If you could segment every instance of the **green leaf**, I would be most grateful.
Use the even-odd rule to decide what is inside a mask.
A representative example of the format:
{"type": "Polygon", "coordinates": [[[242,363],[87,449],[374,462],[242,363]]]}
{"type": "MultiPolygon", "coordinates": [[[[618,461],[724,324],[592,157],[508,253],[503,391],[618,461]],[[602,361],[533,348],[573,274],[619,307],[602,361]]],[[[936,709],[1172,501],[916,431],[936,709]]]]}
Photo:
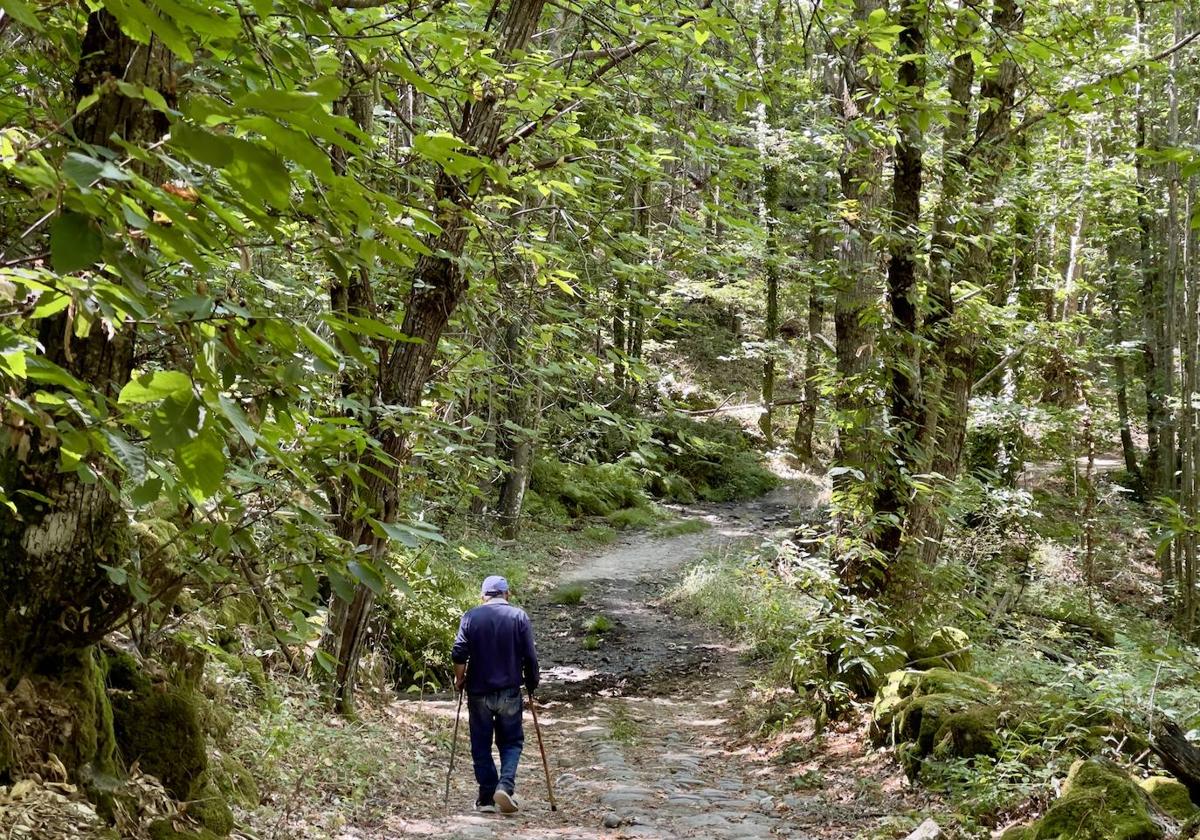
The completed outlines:
{"type": "Polygon", "coordinates": [[[431,525],[421,522],[397,523],[386,523],[372,519],[371,524],[376,533],[394,540],[410,548],[416,548],[424,541],[429,541],[445,543],[444,537],[431,525]]]}
{"type": "Polygon", "coordinates": [[[156,501],[160,496],[163,484],[162,480],[156,477],[152,477],[134,489],[130,494],[130,499],[133,505],[138,508],[146,507],[156,501]]]}
{"type": "Polygon", "coordinates": [[[222,412],[245,442],[252,447],[257,444],[258,436],[241,407],[231,398],[223,394],[218,397],[218,402],[222,412]]]}
{"type": "Polygon", "coordinates": [[[146,457],[141,448],[132,443],[117,431],[105,429],[103,433],[113,456],[133,482],[140,484],[144,481],[146,473],[146,457]]]}
{"type": "Polygon", "coordinates": [[[385,588],[383,579],[370,563],[366,561],[351,560],[346,566],[354,577],[377,594],[381,594],[385,588]]]}
{"type": "Polygon", "coordinates": [[[220,438],[210,429],[206,429],[200,434],[178,449],[178,464],[180,475],[188,489],[200,499],[208,498],[218,491],[224,483],[226,458],[220,438]]]}
{"type": "Polygon", "coordinates": [[[0,0],[0,8],[7,14],[26,26],[37,31],[43,31],[43,26],[38,17],[38,12],[23,0],[0,0]]]}
{"type": "Polygon", "coordinates": [[[26,355],[24,351],[18,350],[0,354],[0,369],[17,379],[25,379],[27,374],[26,355]]]}
{"type": "Polygon", "coordinates": [[[318,648],[314,655],[314,659],[318,666],[327,673],[332,675],[335,671],[336,667],[336,660],[329,654],[325,651],[318,648]]]}
{"type": "Polygon", "coordinates": [[[190,378],[184,373],[177,371],[155,371],[145,373],[132,380],[123,387],[118,397],[119,404],[139,404],[153,402],[191,391],[192,385],[190,378]]]}
{"type": "Polygon", "coordinates": [[[162,401],[150,416],[148,426],[151,441],[155,447],[163,449],[175,449],[188,442],[201,424],[201,403],[190,391],[177,394],[162,401]]]}
{"type": "Polygon", "coordinates": [[[458,138],[446,133],[417,135],[413,141],[413,150],[419,155],[439,165],[450,175],[465,175],[486,167],[487,163],[482,159],[457,151],[469,147],[458,138]]]}
{"type": "Polygon", "coordinates": [[[387,562],[385,557],[382,567],[380,569],[381,574],[394,589],[408,596],[412,596],[412,590],[410,585],[406,579],[401,575],[397,569],[387,562]]]}
{"type": "Polygon", "coordinates": [[[30,314],[31,319],[40,319],[49,317],[62,311],[70,305],[70,296],[51,291],[40,294],[38,298],[38,302],[30,314]]]}
{"type": "Polygon", "coordinates": [[[64,274],[71,273],[92,267],[100,259],[102,248],[102,237],[88,216],[69,211],[65,211],[57,216],[50,225],[50,252],[52,266],[56,272],[64,274]]]}
{"type": "Polygon", "coordinates": [[[171,126],[170,144],[184,152],[198,162],[217,168],[223,168],[234,159],[234,145],[229,137],[193,127],[187,123],[180,121],[171,126]]]}
{"type": "Polygon", "coordinates": [[[276,153],[256,144],[239,139],[235,141],[235,157],[224,169],[229,179],[248,201],[257,203],[263,201],[279,210],[286,209],[290,202],[291,178],[283,159],[276,153]]]}
{"type": "Polygon", "coordinates": [[[296,331],[301,341],[314,355],[326,372],[336,372],[340,365],[340,355],[336,349],[309,328],[301,324],[296,331]]]}
{"type": "Polygon", "coordinates": [[[155,35],[173,52],[187,63],[192,63],[193,54],[183,34],[173,22],[139,0],[105,0],[105,8],[116,17],[121,26],[133,39],[142,43],[149,43],[151,34],[155,35]]]}
{"type": "Polygon", "coordinates": [[[120,181],[128,181],[132,179],[131,175],[109,161],[101,161],[86,155],[71,151],[63,162],[63,173],[79,187],[86,188],[92,185],[96,180],[105,179],[120,181]]]}
{"type": "Polygon", "coordinates": [[[124,586],[128,581],[128,574],[125,569],[108,565],[100,564],[100,567],[106,571],[107,576],[112,583],[118,586],[124,586]]]}

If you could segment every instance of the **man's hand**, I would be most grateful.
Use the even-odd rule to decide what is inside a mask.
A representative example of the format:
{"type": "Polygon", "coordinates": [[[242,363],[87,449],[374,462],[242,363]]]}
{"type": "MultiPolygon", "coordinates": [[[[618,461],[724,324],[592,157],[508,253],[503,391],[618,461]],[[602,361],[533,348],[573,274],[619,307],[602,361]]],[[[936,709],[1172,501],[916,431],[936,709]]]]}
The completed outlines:
{"type": "Polygon", "coordinates": [[[461,675],[456,675],[454,682],[455,687],[456,691],[460,692],[464,689],[465,683],[465,674],[461,675]]]}

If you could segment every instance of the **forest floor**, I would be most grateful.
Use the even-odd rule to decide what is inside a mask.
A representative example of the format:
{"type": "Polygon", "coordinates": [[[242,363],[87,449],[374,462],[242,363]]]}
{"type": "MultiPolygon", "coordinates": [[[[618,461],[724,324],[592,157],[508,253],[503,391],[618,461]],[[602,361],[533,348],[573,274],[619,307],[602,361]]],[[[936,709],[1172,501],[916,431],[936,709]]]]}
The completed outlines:
{"type": "Polygon", "coordinates": [[[681,515],[708,523],[703,531],[673,536],[639,533],[602,552],[566,560],[557,575],[560,586],[583,588],[580,603],[560,606],[547,594],[525,600],[537,635],[544,676],[539,714],[558,803],[558,812],[550,812],[534,730],[526,712],[526,744],[517,781],[523,811],[514,818],[473,812],[475,790],[464,718],[447,809],[442,804],[455,704],[451,696],[394,701],[385,710],[395,721],[396,742],[376,747],[409,751],[407,778],[372,791],[369,805],[326,834],[343,840],[379,840],[396,837],[487,838],[851,838],[904,835],[917,815],[937,808],[926,792],[908,786],[896,764],[868,748],[864,719],[827,730],[818,738],[801,720],[750,739],[746,719],[770,700],[762,673],[713,629],[671,611],[663,597],[685,566],[704,555],[782,531],[794,514],[814,505],[815,490],[793,481],[752,502],[688,508],[681,515]],[[585,650],[586,621],[601,613],[614,623],[596,650],[585,650]]]}

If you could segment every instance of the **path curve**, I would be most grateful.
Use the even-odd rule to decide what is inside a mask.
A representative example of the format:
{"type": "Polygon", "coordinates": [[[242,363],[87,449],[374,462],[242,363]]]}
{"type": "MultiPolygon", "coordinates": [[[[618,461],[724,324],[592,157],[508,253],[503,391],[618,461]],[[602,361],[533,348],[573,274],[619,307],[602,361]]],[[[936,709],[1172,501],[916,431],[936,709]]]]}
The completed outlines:
{"type": "MultiPolygon", "coordinates": [[[[815,504],[816,490],[794,481],[753,502],[684,509],[685,518],[704,518],[711,527],[701,532],[665,538],[643,533],[562,569],[560,582],[582,585],[585,597],[579,605],[559,606],[536,600],[529,605],[546,677],[540,714],[559,804],[558,813],[549,811],[536,740],[527,716],[526,745],[517,784],[524,811],[514,818],[472,813],[474,786],[466,737],[460,733],[458,768],[451,789],[449,814],[427,806],[424,813],[398,813],[381,825],[353,834],[371,840],[394,837],[460,840],[590,840],[601,838],[706,838],[738,840],[777,838],[853,838],[877,825],[880,819],[912,807],[897,770],[864,751],[861,734],[853,729],[825,736],[811,763],[783,767],[771,762],[772,752],[763,745],[739,743],[731,723],[755,674],[739,651],[711,628],[671,612],[659,600],[683,567],[708,553],[766,537],[787,525],[790,516],[815,504]],[[617,623],[594,652],[582,647],[583,621],[600,613],[617,623]],[[797,789],[797,776],[811,788],[797,789]]],[[[421,701],[418,709],[448,727],[456,709],[450,700],[421,701]]],[[[445,766],[430,768],[422,801],[441,796],[445,766]]]]}

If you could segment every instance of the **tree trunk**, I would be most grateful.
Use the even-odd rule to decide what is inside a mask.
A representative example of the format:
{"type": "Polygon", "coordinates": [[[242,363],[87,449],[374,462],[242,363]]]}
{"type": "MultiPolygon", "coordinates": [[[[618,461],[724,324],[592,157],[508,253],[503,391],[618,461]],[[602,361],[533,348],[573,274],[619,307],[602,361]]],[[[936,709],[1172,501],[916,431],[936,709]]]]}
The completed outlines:
{"type": "MultiPolygon", "coordinates": [[[[870,94],[862,74],[866,72],[862,59],[869,47],[861,42],[852,42],[843,48],[830,86],[845,140],[839,170],[843,211],[842,222],[843,233],[838,252],[839,269],[834,302],[835,351],[838,380],[834,403],[839,418],[834,459],[841,471],[834,480],[835,495],[849,492],[856,477],[865,475],[871,452],[869,429],[877,408],[870,397],[872,390],[868,377],[874,353],[874,335],[867,317],[879,294],[877,255],[872,243],[874,218],[881,200],[882,152],[864,139],[868,132],[860,125],[868,120],[863,111],[870,94]]],[[[864,22],[877,9],[883,8],[882,0],[855,0],[853,19],[864,22]]]]}
{"type": "MultiPolygon", "coordinates": [[[[98,709],[109,704],[96,668],[93,645],[123,619],[133,600],[128,589],[112,583],[104,566],[121,567],[127,562],[130,539],[120,498],[121,474],[104,459],[91,458],[80,468],[95,473],[85,482],[76,471],[61,471],[59,443],[26,426],[5,437],[0,457],[0,481],[17,508],[17,516],[0,519],[0,691],[14,686],[22,677],[30,677],[48,700],[79,715],[64,731],[46,736],[63,742],[50,745],[74,777],[87,765],[111,773],[113,762],[111,716],[98,709]]],[[[166,116],[149,108],[141,98],[128,98],[109,83],[112,78],[156,90],[173,106],[176,84],[171,53],[156,37],[144,45],[125,35],[114,17],[102,9],[88,16],[72,90],[76,102],[104,88],[98,101],[74,120],[74,134],[84,143],[121,153],[120,141],[142,149],[161,138],[168,128],[166,116]]],[[[135,326],[114,322],[111,331],[95,324],[85,338],[74,335],[74,309],[39,322],[42,356],[91,386],[107,400],[113,401],[134,370],[135,326]]]]}
{"type": "MultiPolygon", "coordinates": [[[[408,340],[393,343],[380,370],[378,389],[381,406],[418,407],[443,332],[468,287],[460,265],[471,224],[466,215],[478,185],[441,171],[435,189],[435,205],[442,209],[437,220],[442,229],[429,244],[429,252],[420,257],[414,270],[401,330],[408,340]]],[[[356,504],[343,507],[336,525],[337,535],[352,547],[365,546],[371,559],[378,563],[386,551],[387,542],[372,529],[369,517],[387,523],[395,518],[401,469],[411,457],[408,438],[396,429],[390,418],[378,417],[372,421],[371,432],[380,445],[368,455],[362,471],[363,484],[356,504]]],[[[350,601],[334,595],[321,648],[334,659],[332,697],[335,708],[344,713],[352,713],[355,676],[363,638],[375,596],[365,584],[358,584],[350,601]]],[[[485,158],[502,158],[503,150],[499,135],[504,116],[495,90],[464,105],[460,138],[485,158]]],[[[501,60],[524,51],[537,26],[546,0],[512,0],[500,26],[497,55],[501,60]]]]}
{"type": "MultiPolygon", "coordinates": [[[[1010,125],[1019,68],[1011,57],[1000,58],[997,72],[980,83],[980,100],[988,106],[980,107],[971,151],[966,147],[967,117],[974,63],[968,54],[955,59],[950,78],[950,95],[956,107],[946,131],[945,169],[942,196],[934,226],[930,288],[930,312],[924,329],[932,345],[922,409],[924,417],[917,450],[925,460],[922,472],[932,472],[952,481],[960,468],[979,344],[978,327],[961,322],[953,296],[955,283],[971,281],[986,287],[993,274],[988,243],[996,219],[994,200],[1001,175],[1011,155],[1010,125]],[[976,225],[970,232],[957,230],[960,203],[970,201],[976,225]],[[965,233],[969,234],[961,253],[954,240],[965,233]]],[[[910,508],[908,542],[917,547],[921,562],[929,566],[936,559],[945,525],[932,500],[926,499],[910,508]]],[[[990,26],[996,34],[993,49],[996,56],[1009,56],[1003,38],[1021,30],[1022,15],[1014,0],[995,0],[990,26]]]]}
{"type": "Polygon", "coordinates": [[[918,118],[923,105],[925,35],[917,4],[902,3],[897,23],[901,26],[897,48],[906,58],[897,72],[904,99],[901,106],[899,139],[894,152],[890,250],[887,279],[891,315],[889,404],[890,410],[890,446],[894,455],[883,464],[879,489],[874,504],[875,518],[882,524],[874,542],[885,558],[893,558],[899,552],[906,508],[907,482],[916,461],[917,434],[921,418],[920,343],[917,303],[917,253],[920,241],[920,197],[923,184],[922,165],[922,136],[918,118]]]}
{"type": "MultiPolygon", "coordinates": [[[[818,407],[818,382],[822,349],[825,340],[823,335],[825,318],[824,286],[827,268],[833,259],[833,243],[829,231],[819,225],[810,238],[810,258],[812,269],[809,274],[807,294],[806,338],[804,364],[803,398],[799,407],[793,439],[793,447],[799,461],[806,466],[814,466],[817,462],[813,441],[818,407]]],[[[822,208],[828,202],[823,180],[818,199],[822,208]]]]}
{"type": "Polygon", "coordinates": [[[506,397],[505,418],[499,433],[501,456],[508,462],[508,468],[502,480],[498,506],[498,517],[502,535],[507,539],[515,539],[533,458],[534,446],[533,434],[528,427],[532,422],[529,391],[531,383],[521,381],[526,369],[522,339],[522,317],[511,317],[505,328],[502,358],[509,377],[506,397]]]}

